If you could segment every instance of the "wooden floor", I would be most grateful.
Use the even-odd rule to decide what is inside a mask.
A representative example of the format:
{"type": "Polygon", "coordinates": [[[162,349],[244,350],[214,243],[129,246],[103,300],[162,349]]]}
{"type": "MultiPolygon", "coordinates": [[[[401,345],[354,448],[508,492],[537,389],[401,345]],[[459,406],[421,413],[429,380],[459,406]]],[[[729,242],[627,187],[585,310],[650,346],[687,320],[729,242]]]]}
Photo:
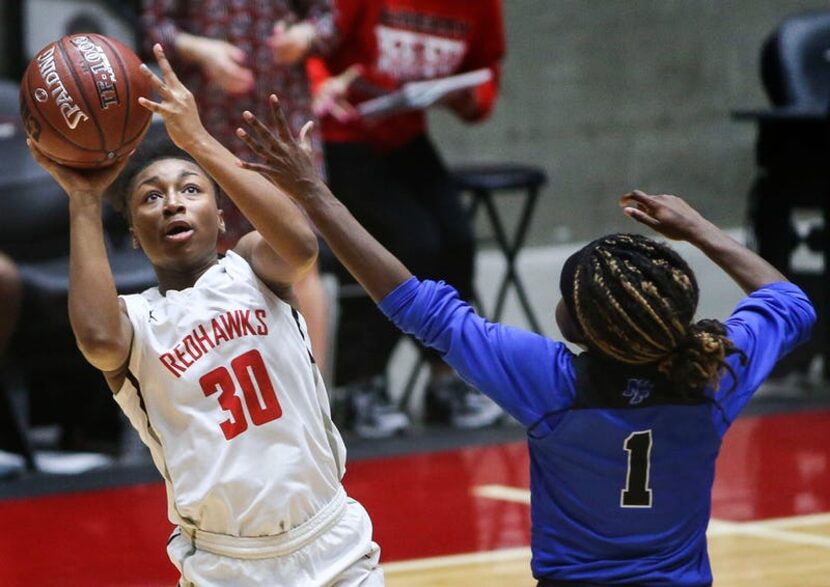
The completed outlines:
{"type": "MultiPolygon", "coordinates": [[[[736,523],[713,520],[709,534],[709,547],[716,587],[827,587],[830,583],[830,513],[786,518],[761,522],[736,523]]],[[[508,585],[518,587],[533,587],[535,583],[529,572],[530,548],[517,548],[508,550],[433,558],[384,565],[388,587],[499,587],[508,585]]]]}
{"type": "MultiPolygon", "coordinates": [[[[707,531],[715,587],[830,587],[830,430],[830,413],[825,411],[745,419],[736,424],[728,436],[718,462],[718,477],[713,494],[713,517],[707,531]]],[[[489,586],[535,586],[529,567],[531,550],[525,547],[389,563],[384,566],[389,587],[453,586],[458,587],[489,586]]],[[[474,484],[469,491],[479,500],[530,505],[530,491],[515,485],[491,484],[474,484]]]]}
{"type": "MultiPolygon", "coordinates": [[[[535,587],[530,570],[529,462],[526,442],[520,441],[351,461],[344,482],[349,494],[365,506],[373,520],[375,541],[381,545],[381,559],[389,587],[535,587]]],[[[712,496],[712,520],[709,526],[709,550],[716,587],[830,587],[830,409],[742,418],[731,427],[720,453],[712,496]]],[[[0,499],[0,587],[59,585],[63,587],[113,586],[124,587],[170,587],[178,578],[163,549],[172,526],[165,520],[166,502],[164,484],[156,481],[98,489],[68,490],[0,499]],[[112,548],[114,538],[125,537],[129,548],[112,548]]]]}

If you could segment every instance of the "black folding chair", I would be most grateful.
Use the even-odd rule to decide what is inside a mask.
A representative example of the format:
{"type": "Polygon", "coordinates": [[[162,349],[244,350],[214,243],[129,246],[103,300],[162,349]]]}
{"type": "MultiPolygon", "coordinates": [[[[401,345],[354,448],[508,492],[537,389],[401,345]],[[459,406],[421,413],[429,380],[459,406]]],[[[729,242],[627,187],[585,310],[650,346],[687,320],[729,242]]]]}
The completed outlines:
{"type": "Polygon", "coordinates": [[[734,119],[754,122],[757,126],[756,160],[758,171],[750,191],[750,220],[759,253],[806,290],[819,310],[819,325],[810,344],[797,350],[784,364],[784,370],[805,369],[818,351],[823,355],[825,377],[830,377],[830,337],[828,333],[828,284],[830,280],[830,244],[826,227],[830,225],[830,115],[830,9],[796,14],[785,19],[764,43],[761,55],[761,76],[765,91],[772,105],[769,109],[736,111],[734,119]],[[795,267],[792,262],[793,254],[801,244],[824,257],[824,272],[818,275],[795,267]],[[802,235],[794,221],[794,213],[803,208],[821,209],[824,226],[815,226],[802,235]]]}

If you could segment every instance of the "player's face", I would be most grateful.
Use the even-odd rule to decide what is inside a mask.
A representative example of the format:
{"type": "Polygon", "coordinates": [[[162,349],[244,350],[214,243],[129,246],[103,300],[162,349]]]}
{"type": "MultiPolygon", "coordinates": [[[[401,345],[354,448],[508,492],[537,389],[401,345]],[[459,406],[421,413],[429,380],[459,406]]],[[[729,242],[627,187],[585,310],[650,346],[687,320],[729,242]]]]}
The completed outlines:
{"type": "Polygon", "coordinates": [[[225,228],[222,214],[218,207],[212,182],[203,170],[193,162],[179,159],[163,159],[153,163],[135,176],[129,202],[132,235],[154,266],[175,269],[198,265],[215,256],[219,232],[225,228]]]}

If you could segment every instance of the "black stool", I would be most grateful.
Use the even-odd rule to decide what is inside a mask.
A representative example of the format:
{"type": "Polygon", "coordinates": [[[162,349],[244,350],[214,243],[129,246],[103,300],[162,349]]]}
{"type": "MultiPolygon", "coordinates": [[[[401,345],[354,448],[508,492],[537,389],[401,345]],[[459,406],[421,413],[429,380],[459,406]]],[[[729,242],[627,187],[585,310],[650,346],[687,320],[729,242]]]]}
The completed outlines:
{"type": "MultiPolygon", "coordinates": [[[[495,322],[501,318],[507,294],[511,286],[515,289],[526,318],[533,332],[541,332],[541,326],[530,303],[523,283],[516,269],[517,257],[527,237],[527,232],[541,189],[547,182],[547,176],[541,168],[520,164],[476,164],[454,167],[451,172],[457,189],[472,196],[467,211],[471,220],[475,220],[479,209],[483,207],[493,233],[490,237],[476,236],[477,243],[495,241],[506,260],[506,269],[500,283],[492,313],[486,311],[478,294],[474,293],[475,299],[471,301],[477,305],[480,313],[495,322]],[[519,218],[512,234],[507,231],[496,201],[496,197],[511,197],[520,198],[519,218]]],[[[425,359],[421,353],[409,375],[398,405],[406,409],[425,359]]]]}
{"type": "MultiPolygon", "coordinates": [[[[493,233],[492,237],[505,257],[507,265],[499,287],[493,312],[488,315],[478,299],[480,311],[493,321],[497,321],[501,318],[507,293],[511,285],[515,290],[532,331],[541,332],[541,327],[529,302],[525,288],[516,269],[516,259],[525,242],[530,221],[538,199],[539,191],[547,183],[547,176],[541,168],[520,164],[482,164],[457,167],[451,171],[457,188],[473,195],[467,212],[473,220],[482,205],[493,233]],[[508,234],[495,201],[497,196],[511,196],[521,198],[518,222],[512,234],[508,234]]],[[[479,243],[488,240],[478,237],[479,243]]]]}

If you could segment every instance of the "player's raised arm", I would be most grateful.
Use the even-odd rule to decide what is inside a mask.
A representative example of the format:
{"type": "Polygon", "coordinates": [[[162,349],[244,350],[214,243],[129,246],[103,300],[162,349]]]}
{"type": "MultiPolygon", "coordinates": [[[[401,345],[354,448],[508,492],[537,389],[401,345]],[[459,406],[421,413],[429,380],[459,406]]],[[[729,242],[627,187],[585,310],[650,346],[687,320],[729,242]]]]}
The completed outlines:
{"type": "MultiPolygon", "coordinates": [[[[86,359],[94,366],[107,374],[121,370],[127,362],[132,336],[132,327],[120,304],[106,250],[102,217],[102,195],[124,167],[127,157],[111,166],[99,169],[80,171],[60,165],[42,154],[31,141],[26,140],[35,160],[50,173],[69,196],[70,228],[70,251],[68,308],[71,325],[79,348],[86,359]]],[[[114,390],[120,387],[120,383],[107,376],[114,390]]]]}
{"type": "Polygon", "coordinates": [[[155,45],[154,52],[162,73],[161,79],[144,66],[141,70],[148,76],[160,99],[158,103],[145,98],[138,99],[141,105],[162,117],[170,137],[175,144],[189,153],[206,172],[212,176],[262,236],[247,238],[243,247],[238,252],[248,259],[257,274],[269,284],[279,283],[284,284],[296,281],[310,270],[316,260],[317,250],[316,238],[305,217],[295,204],[259,174],[242,169],[236,165],[237,158],[206,131],[200,119],[193,95],[179,80],[166,58],[160,45],[155,45]]]}
{"type": "Polygon", "coordinates": [[[704,217],[681,198],[671,195],[652,195],[636,190],[624,196],[620,201],[626,215],[671,239],[684,240],[697,247],[728,274],[742,289],[745,293],[749,293],[768,283],[788,281],[786,277],[760,256],[733,239],[704,217]]]}
{"type": "Polygon", "coordinates": [[[317,173],[311,159],[308,133],[311,123],[305,125],[298,142],[291,134],[276,97],[271,95],[271,104],[274,115],[275,130],[271,131],[253,115],[244,116],[252,132],[239,129],[237,133],[264,162],[260,163],[240,162],[240,166],[249,170],[257,171],[294,199],[303,207],[334,253],[377,303],[396,287],[412,276],[406,267],[359,224],[344,205],[335,198],[317,173]]]}

